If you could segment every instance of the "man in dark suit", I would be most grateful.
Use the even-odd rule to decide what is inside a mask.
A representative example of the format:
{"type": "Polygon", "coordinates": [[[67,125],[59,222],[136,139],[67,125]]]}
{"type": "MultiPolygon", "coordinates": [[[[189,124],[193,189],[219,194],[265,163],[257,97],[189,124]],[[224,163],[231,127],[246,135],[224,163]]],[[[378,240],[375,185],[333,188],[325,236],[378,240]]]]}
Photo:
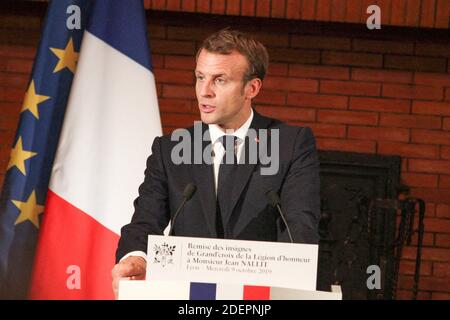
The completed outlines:
{"type": "Polygon", "coordinates": [[[314,136],[309,128],[291,126],[259,114],[252,108],[252,101],[258,94],[268,66],[268,55],[264,45],[238,31],[223,30],[207,38],[197,53],[196,78],[196,92],[202,123],[185,130],[189,146],[179,152],[180,141],[169,135],[156,138],[153,143],[151,155],[148,159],[144,182],[140,185],[138,198],[134,202],[135,210],[131,223],[123,227],[116,255],[117,263],[113,270],[113,287],[116,293],[119,278],[140,279],[145,278],[147,241],[148,234],[162,234],[183,199],[183,191],[190,182],[197,187],[196,193],[186,204],[173,226],[173,235],[181,236],[269,241],[290,241],[291,235],[294,242],[315,244],[319,242],[318,225],[320,212],[319,185],[319,167],[314,136]],[[269,205],[266,194],[271,189],[280,195],[282,208],[290,231],[290,235],[277,210],[269,205]],[[200,154],[201,163],[193,159],[200,154]]]}

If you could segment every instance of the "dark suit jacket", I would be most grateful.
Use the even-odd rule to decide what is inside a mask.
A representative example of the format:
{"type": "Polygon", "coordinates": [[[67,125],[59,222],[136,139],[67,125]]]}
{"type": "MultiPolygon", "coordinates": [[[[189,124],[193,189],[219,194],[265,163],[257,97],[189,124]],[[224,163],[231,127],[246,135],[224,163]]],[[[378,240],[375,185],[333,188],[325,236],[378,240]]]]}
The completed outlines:
{"type": "MultiPolygon", "coordinates": [[[[281,205],[290,228],[294,242],[315,244],[319,242],[318,226],[320,214],[320,196],[319,163],[312,131],[306,127],[289,126],[277,120],[265,117],[254,111],[254,117],[250,127],[254,129],[279,129],[279,171],[274,175],[261,175],[261,162],[255,163],[238,164],[238,174],[230,201],[231,211],[224,214],[224,237],[231,239],[269,241],[289,241],[285,227],[277,211],[268,204],[265,194],[269,188],[280,193],[281,205]]],[[[121,236],[116,254],[117,261],[127,253],[136,250],[147,252],[147,234],[162,235],[172,216],[182,201],[183,190],[188,183],[194,183],[197,187],[197,191],[179,215],[174,225],[173,235],[184,236],[213,238],[217,237],[216,226],[216,200],[213,168],[213,164],[185,164],[175,165],[171,160],[172,149],[179,141],[171,141],[170,135],[155,138],[152,148],[152,153],[148,158],[144,181],[139,188],[139,196],[134,202],[135,211],[131,223],[121,228],[121,236]]],[[[206,130],[209,126],[202,124],[202,131],[206,130]]],[[[201,143],[205,148],[210,142],[201,143]]],[[[193,127],[188,129],[193,136],[193,127]]],[[[271,137],[269,130],[269,147],[271,137]]]]}

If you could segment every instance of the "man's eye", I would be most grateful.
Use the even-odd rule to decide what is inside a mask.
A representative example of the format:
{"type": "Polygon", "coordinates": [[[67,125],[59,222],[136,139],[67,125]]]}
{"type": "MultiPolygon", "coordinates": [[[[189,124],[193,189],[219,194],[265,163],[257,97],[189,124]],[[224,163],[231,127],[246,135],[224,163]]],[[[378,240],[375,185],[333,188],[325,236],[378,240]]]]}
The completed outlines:
{"type": "Polygon", "coordinates": [[[203,76],[198,76],[197,74],[196,79],[200,81],[203,80],[203,76]]]}
{"type": "Polygon", "coordinates": [[[225,83],[225,79],[221,78],[218,78],[214,81],[218,84],[224,84],[225,83]]]}

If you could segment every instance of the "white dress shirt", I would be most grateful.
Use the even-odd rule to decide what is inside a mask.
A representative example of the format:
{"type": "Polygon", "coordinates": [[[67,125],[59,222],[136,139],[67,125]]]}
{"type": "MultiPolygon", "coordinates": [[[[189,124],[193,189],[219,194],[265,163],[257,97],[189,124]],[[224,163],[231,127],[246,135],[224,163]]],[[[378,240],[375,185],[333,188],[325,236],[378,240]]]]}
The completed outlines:
{"type": "MultiPolygon", "coordinates": [[[[251,113],[249,117],[243,125],[239,129],[235,130],[229,130],[223,131],[218,125],[214,124],[208,125],[212,145],[214,170],[215,188],[216,194],[217,192],[218,176],[220,164],[222,160],[225,150],[222,144],[218,139],[227,134],[231,134],[236,136],[237,138],[235,149],[237,159],[239,164],[240,157],[247,133],[254,116],[252,108],[251,113]]],[[[142,251],[131,251],[119,260],[121,261],[130,256],[138,256],[144,258],[146,261],[147,259],[146,253],[142,251]]]]}

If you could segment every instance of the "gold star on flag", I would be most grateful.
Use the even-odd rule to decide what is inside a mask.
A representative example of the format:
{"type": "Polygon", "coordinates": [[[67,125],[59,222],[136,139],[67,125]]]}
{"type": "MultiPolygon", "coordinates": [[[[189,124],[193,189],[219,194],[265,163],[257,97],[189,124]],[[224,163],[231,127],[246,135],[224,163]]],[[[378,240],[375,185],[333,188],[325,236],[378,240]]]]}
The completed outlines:
{"type": "Polygon", "coordinates": [[[7,170],[8,170],[12,167],[17,167],[25,176],[26,174],[25,161],[28,159],[33,157],[37,155],[37,153],[29,151],[24,150],[23,147],[22,143],[22,139],[19,135],[19,138],[14,147],[11,151],[9,165],[8,163],[7,170]]]}
{"type": "Polygon", "coordinates": [[[59,60],[53,72],[54,73],[55,73],[65,68],[67,68],[73,73],[75,73],[77,60],[78,62],[79,53],[74,50],[74,48],[72,38],[70,38],[69,41],[64,49],[50,48],[50,49],[59,59],[59,60]]]}
{"type": "Polygon", "coordinates": [[[21,211],[18,217],[15,222],[15,226],[16,225],[23,222],[28,220],[32,222],[38,229],[39,227],[39,214],[43,213],[44,209],[44,206],[37,204],[36,199],[36,194],[34,190],[29,197],[26,202],[15,200],[11,200],[16,207],[21,211]]]}
{"type": "Polygon", "coordinates": [[[21,112],[28,110],[38,119],[39,119],[38,106],[38,104],[47,100],[51,97],[43,95],[41,95],[37,94],[35,88],[34,80],[32,80],[28,89],[25,95],[24,101],[21,112]]]}

